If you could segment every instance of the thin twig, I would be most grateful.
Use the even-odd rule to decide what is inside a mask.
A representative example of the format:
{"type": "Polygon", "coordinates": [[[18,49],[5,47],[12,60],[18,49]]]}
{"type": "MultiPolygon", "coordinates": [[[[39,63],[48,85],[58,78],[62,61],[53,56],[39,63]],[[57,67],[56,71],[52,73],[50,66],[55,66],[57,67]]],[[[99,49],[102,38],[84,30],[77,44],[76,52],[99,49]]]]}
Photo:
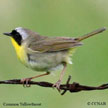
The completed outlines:
{"type": "MultiPolygon", "coordinates": [[[[64,91],[60,94],[63,95],[68,91],[72,93],[76,92],[85,91],[97,90],[101,90],[108,89],[108,84],[103,84],[99,86],[95,87],[91,86],[79,85],[81,84],[75,82],[71,83],[73,84],[69,83],[71,79],[71,76],[69,76],[67,81],[66,84],[61,84],[60,86],[60,90],[62,90],[64,91]]],[[[37,85],[43,87],[47,87],[52,88],[53,84],[54,83],[46,82],[39,82],[29,81],[28,84],[33,85],[37,85]]],[[[0,81],[0,84],[15,84],[16,85],[21,84],[22,86],[22,83],[20,79],[12,79],[14,80],[10,80],[0,81]]]]}

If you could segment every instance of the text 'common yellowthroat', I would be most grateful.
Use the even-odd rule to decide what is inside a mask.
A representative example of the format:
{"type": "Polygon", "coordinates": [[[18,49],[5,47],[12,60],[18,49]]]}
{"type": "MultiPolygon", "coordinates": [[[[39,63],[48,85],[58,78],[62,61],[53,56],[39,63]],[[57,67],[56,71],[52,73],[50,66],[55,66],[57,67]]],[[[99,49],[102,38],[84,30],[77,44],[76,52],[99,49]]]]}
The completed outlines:
{"type": "Polygon", "coordinates": [[[52,86],[56,87],[59,90],[60,85],[67,65],[67,63],[72,64],[70,57],[72,55],[74,48],[75,48],[82,45],[81,41],[96,34],[100,33],[106,30],[103,28],[99,29],[87,34],[80,37],[70,38],[72,37],[52,37],[42,36],[37,33],[25,28],[19,27],[15,29],[11,31],[13,32],[8,33],[4,33],[4,35],[10,36],[10,37],[12,41],[13,45],[15,48],[17,55],[20,60],[25,66],[37,71],[42,71],[46,72],[46,73],[36,76],[28,78],[22,79],[22,83],[26,82],[26,86],[28,86],[28,81],[29,81],[35,78],[50,74],[50,72],[59,68],[59,67],[63,67],[62,72],[61,72],[59,80],[52,86]]]}

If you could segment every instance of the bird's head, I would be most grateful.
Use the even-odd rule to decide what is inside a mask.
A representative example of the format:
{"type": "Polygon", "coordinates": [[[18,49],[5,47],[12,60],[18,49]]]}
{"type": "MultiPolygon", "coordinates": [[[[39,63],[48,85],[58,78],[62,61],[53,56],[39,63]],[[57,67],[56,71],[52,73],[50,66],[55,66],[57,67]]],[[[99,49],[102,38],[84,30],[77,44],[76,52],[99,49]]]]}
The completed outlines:
{"type": "Polygon", "coordinates": [[[29,36],[27,32],[28,30],[24,28],[20,27],[18,27],[16,28],[9,33],[2,33],[5,35],[9,36],[15,41],[17,41],[15,42],[19,45],[21,45],[24,40],[29,36]]]}

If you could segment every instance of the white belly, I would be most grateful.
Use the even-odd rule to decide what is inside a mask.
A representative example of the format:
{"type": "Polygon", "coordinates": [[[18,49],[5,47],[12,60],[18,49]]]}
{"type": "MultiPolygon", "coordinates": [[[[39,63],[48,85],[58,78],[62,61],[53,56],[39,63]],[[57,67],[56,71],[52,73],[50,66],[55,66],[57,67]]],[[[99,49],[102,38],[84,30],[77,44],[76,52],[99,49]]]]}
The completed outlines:
{"type": "Polygon", "coordinates": [[[62,62],[66,62],[68,58],[67,55],[67,51],[63,51],[61,52],[55,52],[51,53],[53,52],[49,53],[37,53],[36,55],[36,53],[32,55],[29,55],[28,58],[28,67],[34,69],[32,70],[43,71],[51,71],[59,68],[62,67],[62,62]]]}

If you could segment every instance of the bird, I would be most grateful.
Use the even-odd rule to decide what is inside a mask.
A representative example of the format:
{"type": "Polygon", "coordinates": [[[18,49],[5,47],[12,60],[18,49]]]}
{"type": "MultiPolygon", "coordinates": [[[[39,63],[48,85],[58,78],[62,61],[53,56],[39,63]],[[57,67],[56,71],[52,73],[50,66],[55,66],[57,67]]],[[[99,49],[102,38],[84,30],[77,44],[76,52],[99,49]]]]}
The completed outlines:
{"type": "Polygon", "coordinates": [[[18,27],[7,33],[2,33],[5,35],[10,37],[13,45],[16,51],[17,56],[21,62],[22,63],[27,67],[40,72],[45,72],[45,73],[31,77],[21,79],[21,82],[27,87],[31,86],[27,83],[33,79],[47,75],[49,75],[51,72],[56,70],[60,68],[61,69],[62,69],[60,76],[57,82],[53,84],[53,87],[58,88],[56,89],[60,90],[60,86],[65,72],[66,70],[67,64],[72,64],[71,57],[71,56],[76,48],[84,44],[81,41],[92,36],[93,36],[106,30],[106,28],[105,27],[101,28],[89,33],[79,37],[62,37],[58,36],[54,37],[50,36],[45,36],[38,34],[38,33],[26,28],[20,27],[18,27]]]}

